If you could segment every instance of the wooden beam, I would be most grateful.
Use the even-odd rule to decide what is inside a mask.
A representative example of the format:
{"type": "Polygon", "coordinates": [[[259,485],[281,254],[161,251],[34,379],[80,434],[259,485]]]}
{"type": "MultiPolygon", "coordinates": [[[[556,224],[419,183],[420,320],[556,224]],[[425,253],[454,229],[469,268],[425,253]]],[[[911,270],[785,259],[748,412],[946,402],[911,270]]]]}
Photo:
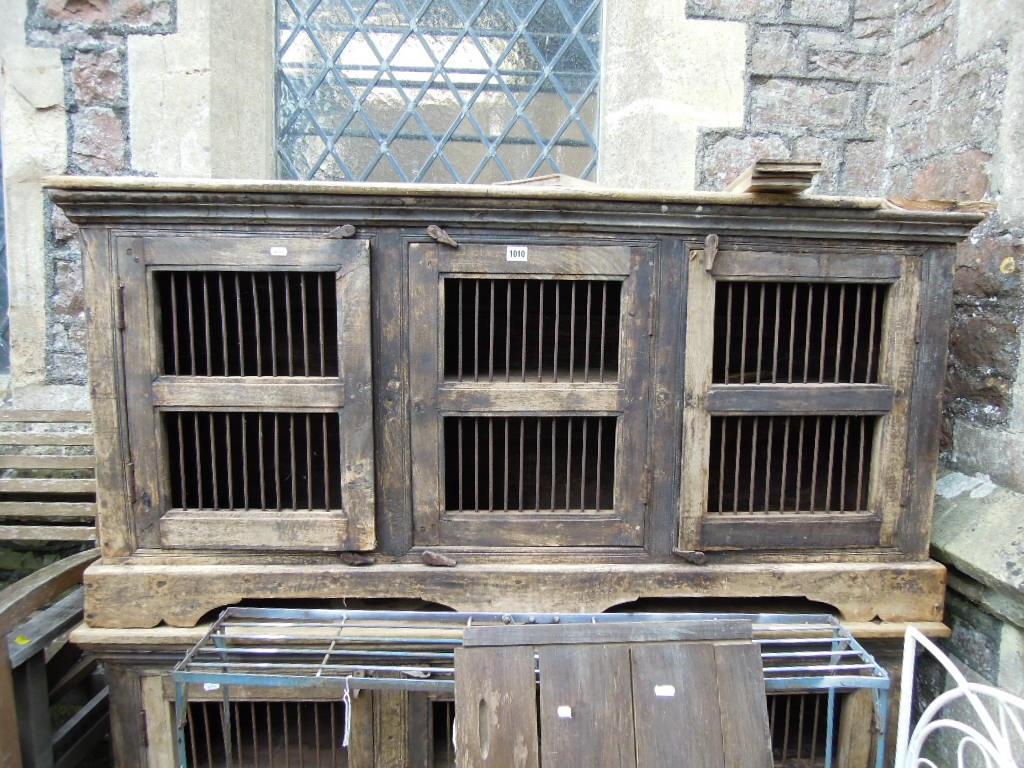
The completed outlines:
{"type": "Polygon", "coordinates": [[[800,415],[815,414],[837,415],[842,414],[886,414],[892,409],[894,398],[893,388],[885,385],[852,385],[830,384],[801,385],[795,384],[760,384],[751,385],[713,385],[707,395],[707,411],[714,415],[774,414],[800,415]]]}
{"type": "Polygon", "coordinates": [[[98,559],[100,553],[95,548],[62,559],[42,568],[8,587],[0,592],[0,637],[5,636],[37,610],[47,603],[82,581],[82,574],[88,566],[98,559]]]}
{"type": "Polygon", "coordinates": [[[96,529],[92,526],[81,526],[61,525],[39,526],[0,525],[0,541],[31,542],[92,542],[96,540],[96,529]]]}

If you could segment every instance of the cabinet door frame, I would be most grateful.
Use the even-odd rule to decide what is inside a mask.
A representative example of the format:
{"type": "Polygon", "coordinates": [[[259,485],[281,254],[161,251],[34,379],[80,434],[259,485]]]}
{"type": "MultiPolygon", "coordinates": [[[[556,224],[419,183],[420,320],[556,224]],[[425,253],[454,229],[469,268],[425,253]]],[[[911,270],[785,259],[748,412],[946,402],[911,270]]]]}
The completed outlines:
{"type": "Polygon", "coordinates": [[[431,242],[408,242],[410,328],[409,339],[414,546],[509,547],[560,547],[583,546],[642,547],[646,542],[649,473],[647,463],[652,343],[651,331],[655,309],[655,244],[615,241],[592,243],[573,240],[537,241],[527,238],[462,241],[457,249],[431,242]],[[444,281],[446,276],[492,278],[614,279],[623,281],[620,306],[618,380],[604,384],[520,383],[446,383],[444,377],[444,281]],[[614,501],[607,513],[516,512],[513,520],[508,512],[446,511],[444,497],[443,429],[445,416],[487,416],[614,416],[619,420],[616,432],[614,501]],[[528,262],[508,261],[506,248],[511,244],[529,247],[528,262]],[[637,469],[637,457],[644,463],[637,469]]]}
{"type": "Polygon", "coordinates": [[[157,548],[331,551],[372,549],[375,545],[370,316],[369,241],[263,234],[180,234],[171,232],[116,236],[115,250],[130,459],[127,466],[129,503],[141,548],[157,548]],[[157,273],[169,271],[331,272],[335,274],[338,376],[183,376],[163,374],[160,301],[156,283],[157,273]],[[299,413],[339,415],[341,509],[171,509],[170,466],[161,415],[178,411],[222,413],[299,413]]]}
{"type": "Polygon", "coordinates": [[[916,362],[921,260],[907,252],[856,248],[842,244],[786,249],[779,247],[762,250],[739,245],[714,251],[696,246],[689,251],[686,345],[684,379],[683,440],[677,548],[681,551],[830,549],[894,547],[901,512],[906,503],[906,469],[910,391],[916,362]],[[712,384],[716,288],[719,281],[888,285],[881,322],[877,384],[712,384]],[[712,417],[730,415],[771,416],[878,416],[871,446],[871,462],[865,512],[833,514],[800,512],[751,515],[712,515],[708,509],[712,417]]]}

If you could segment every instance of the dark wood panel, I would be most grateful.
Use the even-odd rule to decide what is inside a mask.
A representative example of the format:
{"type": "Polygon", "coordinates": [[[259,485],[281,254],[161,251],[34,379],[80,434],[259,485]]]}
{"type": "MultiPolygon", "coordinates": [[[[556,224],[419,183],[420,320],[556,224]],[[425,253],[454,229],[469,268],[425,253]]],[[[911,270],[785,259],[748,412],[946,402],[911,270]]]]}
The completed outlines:
{"type": "Polygon", "coordinates": [[[540,676],[540,730],[542,735],[541,758],[544,766],[586,766],[590,768],[637,768],[635,750],[629,649],[625,646],[544,646],[539,649],[540,676]]]}
{"type": "Polygon", "coordinates": [[[892,282],[899,278],[901,271],[900,258],[882,253],[853,252],[849,253],[788,253],[757,251],[724,250],[719,252],[713,263],[712,272],[717,279],[754,279],[851,281],[866,282],[892,282]]]}
{"type": "Polygon", "coordinates": [[[708,643],[656,644],[639,645],[632,648],[633,702],[638,766],[665,768],[679,764],[680,757],[685,755],[686,768],[722,768],[746,764],[724,761],[723,726],[732,730],[731,712],[721,710],[716,690],[719,684],[715,660],[715,645],[708,643]]]}
{"type": "Polygon", "coordinates": [[[590,624],[586,623],[478,627],[469,627],[464,634],[463,642],[465,647],[482,646],[551,645],[657,642],[741,640],[751,638],[751,622],[744,620],[724,620],[716,621],[614,622],[590,624]]]}
{"type": "Polygon", "coordinates": [[[846,513],[829,515],[772,515],[754,516],[722,515],[705,518],[702,530],[703,545],[709,549],[779,549],[865,547],[878,545],[881,520],[878,516],[846,513]]]}
{"type": "Polygon", "coordinates": [[[530,646],[492,648],[460,648],[455,651],[456,689],[455,742],[459,768],[539,768],[539,756],[534,651],[530,646]]]}
{"type": "Polygon", "coordinates": [[[758,647],[753,644],[717,644],[715,648],[715,662],[717,671],[719,704],[723,719],[723,739],[726,765],[747,768],[770,768],[773,764],[762,664],[758,647]]]}
{"type": "Polygon", "coordinates": [[[717,415],[738,414],[883,414],[892,410],[894,395],[891,387],[884,385],[852,385],[830,384],[802,385],[753,384],[749,385],[713,385],[707,395],[707,411],[717,415]]]}

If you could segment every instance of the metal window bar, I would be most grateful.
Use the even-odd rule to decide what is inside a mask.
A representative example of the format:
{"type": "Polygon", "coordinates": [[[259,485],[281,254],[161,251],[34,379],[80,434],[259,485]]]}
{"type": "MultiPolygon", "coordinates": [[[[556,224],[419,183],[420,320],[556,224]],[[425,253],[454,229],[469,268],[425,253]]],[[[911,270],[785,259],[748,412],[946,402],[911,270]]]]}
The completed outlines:
{"type": "Polygon", "coordinates": [[[601,0],[536,0],[529,4],[495,4],[487,0],[453,3],[413,0],[361,3],[350,0],[277,0],[277,150],[280,176],[290,178],[478,183],[506,180],[548,172],[563,172],[589,179],[596,169],[601,0]]]}
{"type": "Polygon", "coordinates": [[[470,625],[494,625],[745,619],[753,624],[754,640],[760,646],[767,694],[819,693],[823,696],[826,722],[823,766],[831,768],[834,757],[833,729],[837,716],[837,694],[856,689],[873,690],[878,729],[876,745],[877,768],[883,766],[890,682],[888,674],[832,615],[816,614],[655,613],[589,614],[531,614],[389,611],[363,611],[229,607],[171,672],[175,687],[175,719],[179,767],[188,768],[189,686],[222,691],[225,746],[234,739],[229,711],[231,686],[303,689],[309,691],[334,692],[340,701],[346,690],[405,690],[452,696],[454,692],[454,649],[461,645],[463,629],[470,625]]]}

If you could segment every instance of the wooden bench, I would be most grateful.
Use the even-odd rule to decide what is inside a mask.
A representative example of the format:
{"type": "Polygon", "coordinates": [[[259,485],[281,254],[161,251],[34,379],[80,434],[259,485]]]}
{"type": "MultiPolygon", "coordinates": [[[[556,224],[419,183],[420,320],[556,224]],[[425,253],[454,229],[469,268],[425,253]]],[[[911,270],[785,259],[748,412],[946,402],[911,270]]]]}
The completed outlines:
{"type": "Polygon", "coordinates": [[[95,461],[90,413],[86,411],[48,411],[0,409],[0,542],[37,543],[93,542],[95,538],[95,461]]]}
{"type": "Polygon", "coordinates": [[[98,549],[90,549],[70,556],[47,566],[0,591],[0,768],[71,768],[87,760],[109,729],[108,689],[95,677],[96,661],[66,641],[67,632],[83,619],[81,576],[87,566],[99,557],[98,549]],[[50,717],[54,704],[66,709],[74,705],[75,711],[55,728],[50,717]]]}

